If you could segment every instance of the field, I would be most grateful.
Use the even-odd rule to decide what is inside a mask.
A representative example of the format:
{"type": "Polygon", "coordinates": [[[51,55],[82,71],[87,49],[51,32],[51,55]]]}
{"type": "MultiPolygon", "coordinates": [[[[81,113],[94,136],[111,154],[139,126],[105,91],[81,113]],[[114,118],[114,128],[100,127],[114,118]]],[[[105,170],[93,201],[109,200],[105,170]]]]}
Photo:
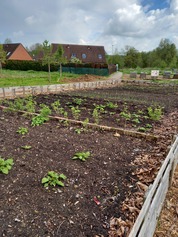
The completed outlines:
{"type": "Polygon", "coordinates": [[[51,81],[49,82],[48,76],[48,72],[44,72],[40,71],[39,72],[30,70],[28,71],[8,70],[2,70],[2,74],[0,74],[0,87],[25,86],[42,85],[59,84],[72,82],[81,81],[81,77],[86,81],[90,79],[91,80],[97,80],[105,77],[97,76],[89,76],[89,75],[85,77],[78,74],[67,73],[63,73],[61,79],[59,72],[51,72],[51,81]]]}
{"type": "Polygon", "coordinates": [[[117,88],[75,92],[53,95],[40,95],[23,99],[1,101],[1,105],[10,109],[0,109],[0,156],[6,159],[12,156],[14,163],[8,175],[0,174],[1,185],[0,196],[0,235],[9,237],[30,236],[48,237],[57,236],[103,237],[127,236],[137,216],[145,198],[145,191],[153,181],[159,168],[167,153],[167,149],[177,131],[178,111],[178,87],[124,85],[117,88]],[[43,178],[47,176],[48,171],[54,171],[65,175],[66,179],[61,178],[64,186],[59,185],[46,187],[41,182],[43,178]],[[131,130],[137,134],[132,136],[125,135],[116,130],[107,131],[100,127],[100,124],[114,128],[131,130]],[[33,113],[38,112],[40,116],[18,113],[17,109],[33,113]],[[141,137],[142,134],[152,134],[152,139],[146,135],[141,137]],[[89,123],[97,125],[97,129],[89,125],[89,123]],[[76,121],[82,121],[84,125],[79,125],[76,121]],[[80,152],[80,159],[76,153],[80,152]]]}

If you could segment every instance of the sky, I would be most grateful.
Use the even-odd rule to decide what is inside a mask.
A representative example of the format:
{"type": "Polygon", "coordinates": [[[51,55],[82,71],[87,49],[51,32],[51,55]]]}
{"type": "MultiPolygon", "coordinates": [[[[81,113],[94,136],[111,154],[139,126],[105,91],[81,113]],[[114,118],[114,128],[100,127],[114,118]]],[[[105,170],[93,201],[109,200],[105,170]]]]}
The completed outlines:
{"type": "Polygon", "coordinates": [[[168,39],[178,47],[178,0],[0,0],[0,43],[4,43],[5,39],[10,39],[14,43],[22,43],[25,47],[29,47],[37,43],[43,43],[44,40],[48,40],[50,43],[73,44],[96,45],[103,45],[108,54],[114,53],[115,51],[122,52],[126,46],[130,46],[140,51],[150,51],[159,46],[161,39],[168,39]]]}

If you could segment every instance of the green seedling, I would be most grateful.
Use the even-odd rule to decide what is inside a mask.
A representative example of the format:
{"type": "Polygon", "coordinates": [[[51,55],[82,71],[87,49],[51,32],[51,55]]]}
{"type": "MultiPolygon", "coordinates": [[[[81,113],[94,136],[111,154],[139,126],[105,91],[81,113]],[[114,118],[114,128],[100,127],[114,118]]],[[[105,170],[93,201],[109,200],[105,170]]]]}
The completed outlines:
{"type": "Polygon", "coordinates": [[[53,186],[55,187],[56,185],[64,187],[63,179],[64,181],[67,177],[63,174],[59,174],[53,171],[49,171],[45,177],[41,179],[43,180],[41,181],[44,186],[44,187],[53,186]]]}
{"type": "Polygon", "coordinates": [[[163,115],[162,108],[161,107],[157,107],[156,109],[156,107],[154,108],[150,106],[147,110],[148,110],[148,114],[150,118],[151,119],[155,121],[157,121],[161,119],[162,113],[163,115]]]}
{"type": "Polygon", "coordinates": [[[75,153],[73,157],[72,158],[73,160],[78,159],[82,161],[86,161],[86,159],[90,157],[90,152],[88,151],[86,152],[79,152],[75,153]]]}
{"type": "Polygon", "coordinates": [[[74,107],[72,107],[71,110],[73,116],[76,121],[79,117],[80,115],[80,113],[81,112],[78,108],[78,106],[74,107]]]}
{"type": "Polygon", "coordinates": [[[81,105],[82,104],[84,100],[80,98],[73,98],[73,103],[77,105],[81,105]]]}
{"type": "Polygon", "coordinates": [[[115,102],[115,104],[112,102],[107,102],[106,104],[106,108],[107,107],[111,109],[117,108],[118,106],[115,102]]]}
{"type": "Polygon", "coordinates": [[[59,100],[55,101],[55,102],[51,104],[51,106],[56,113],[60,113],[60,107],[61,105],[59,100]]]}
{"type": "Polygon", "coordinates": [[[11,170],[14,163],[12,158],[10,158],[6,160],[4,160],[1,156],[0,158],[0,172],[4,174],[8,174],[10,170],[11,170]]]}
{"type": "Polygon", "coordinates": [[[92,115],[95,123],[98,124],[99,122],[100,115],[98,110],[96,107],[93,111],[92,115]]]}
{"type": "Polygon", "coordinates": [[[28,128],[23,127],[19,127],[17,131],[17,133],[22,134],[20,135],[24,135],[28,133],[28,128]]]}
{"type": "Polygon", "coordinates": [[[32,146],[28,145],[24,145],[26,146],[21,146],[22,149],[28,150],[32,148],[32,146]]]}
{"type": "Polygon", "coordinates": [[[33,126],[37,126],[41,125],[47,121],[49,121],[49,116],[51,113],[51,111],[49,107],[43,104],[41,104],[40,107],[41,107],[40,112],[40,114],[32,118],[32,122],[31,125],[33,126]]]}

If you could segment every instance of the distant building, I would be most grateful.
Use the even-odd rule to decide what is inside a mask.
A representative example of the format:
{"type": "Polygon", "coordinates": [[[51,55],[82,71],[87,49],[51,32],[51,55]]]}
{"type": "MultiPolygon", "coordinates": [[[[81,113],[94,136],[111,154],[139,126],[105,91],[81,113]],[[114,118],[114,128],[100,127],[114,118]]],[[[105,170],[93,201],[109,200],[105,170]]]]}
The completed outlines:
{"type": "Polygon", "coordinates": [[[6,53],[7,57],[6,59],[9,60],[26,60],[30,61],[33,60],[29,53],[28,52],[21,43],[11,43],[9,44],[3,44],[3,48],[6,53]]]}
{"type": "MultiPolygon", "coordinates": [[[[71,58],[75,57],[79,59],[82,63],[89,63],[104,64],[106,63],[105,52],[104,46],[99,46],[83,45],[65,44],[54,44],[53,42],[52,47],[52,52],[54,53],[56,52],[59,45],[61,45],[63,48],[64,52],[64,56],[70,63],[71,58]]],[[[43,56],[42,52],[38,55],[37,59],[41,59],[43,56]]]]}

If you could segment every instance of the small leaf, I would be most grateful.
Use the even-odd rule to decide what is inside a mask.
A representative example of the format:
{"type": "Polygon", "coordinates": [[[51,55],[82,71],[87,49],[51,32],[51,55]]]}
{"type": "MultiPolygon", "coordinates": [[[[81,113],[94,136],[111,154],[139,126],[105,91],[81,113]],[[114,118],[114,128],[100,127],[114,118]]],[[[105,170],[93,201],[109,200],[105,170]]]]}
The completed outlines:
{"type": "Polygon", "coordinates": [[[49,179],[48,177],[44,177],[41,182],[43,183],[41,184],[46,183],[50,180],[49,179]]]}
{"type": "Polygon", "coordinates": [[[64,174],[61,174],[58,176],[64,180],[67,178],[64,174]]]}

